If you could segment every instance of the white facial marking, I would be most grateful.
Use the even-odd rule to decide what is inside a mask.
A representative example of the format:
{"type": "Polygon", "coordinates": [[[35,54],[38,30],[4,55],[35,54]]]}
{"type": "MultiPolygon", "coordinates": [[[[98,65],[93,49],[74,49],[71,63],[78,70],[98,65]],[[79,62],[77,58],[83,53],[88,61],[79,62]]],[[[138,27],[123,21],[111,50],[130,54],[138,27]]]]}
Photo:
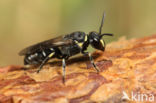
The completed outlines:
{"type": "Polygon", "coordinates": [[[105,46],[103,40],[101,38],[100,42],[102,43],[103,47],[105,46]]]}

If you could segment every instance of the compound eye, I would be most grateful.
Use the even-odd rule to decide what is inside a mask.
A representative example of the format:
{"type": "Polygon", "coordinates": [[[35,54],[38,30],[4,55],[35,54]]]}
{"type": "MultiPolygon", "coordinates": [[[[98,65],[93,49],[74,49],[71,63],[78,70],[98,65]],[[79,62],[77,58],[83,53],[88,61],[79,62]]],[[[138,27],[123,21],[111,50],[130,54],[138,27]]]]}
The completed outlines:
{"type": "Polygon", "coordinates": [[[94,42],[99,42],[99,39],[95,38],[94,37],[94,42]]]}

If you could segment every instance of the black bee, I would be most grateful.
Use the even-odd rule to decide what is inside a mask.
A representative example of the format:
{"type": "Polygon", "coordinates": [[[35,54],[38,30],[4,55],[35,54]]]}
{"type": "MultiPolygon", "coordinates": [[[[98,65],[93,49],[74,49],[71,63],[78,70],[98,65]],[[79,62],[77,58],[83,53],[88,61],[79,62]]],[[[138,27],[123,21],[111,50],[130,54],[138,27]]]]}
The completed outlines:
{"type": "Polygon", "coordinates": [[[60,36],[49,40],[44,41],[28,47],[22,50],[19,54],[20,56],[24,55],[25,56],[24,61],[24,65],[35,65],[39,64],[40,65],[38,70],[37,72],[39,73],[45,63],[47,63],[49,59],[55,58],[62,59],[63,81],[64,83],[65,79],[65,69],[66,65],[65,61],[70,57],[79,53],[81,53],[84,55],[88,55],[91,62],[94,68],[98,73],[99,71],[99,70],[97,66],[96,66],[90,53],[85,51],[90,44],[94,48],[103,51],[105,50],[105,41],[101,38],[105,35],[109,36],[113,36],[113,34],[106,33],[102,34],[101,33],[103,25],[105,15],[103,13],[103,15],[100,28],[99,31],[99,33],[93,31],[88,34],[83,33],[85,32],[78,31],[68,34],[64,36],[60,36]]]}

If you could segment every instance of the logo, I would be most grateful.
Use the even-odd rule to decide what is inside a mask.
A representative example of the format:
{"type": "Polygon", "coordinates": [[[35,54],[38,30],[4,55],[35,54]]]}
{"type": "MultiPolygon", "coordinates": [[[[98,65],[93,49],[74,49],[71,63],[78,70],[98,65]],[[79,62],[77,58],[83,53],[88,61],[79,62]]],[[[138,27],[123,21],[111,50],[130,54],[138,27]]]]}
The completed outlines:
{"type": "Polygon", "coordinates": [[[142,93],[137,92],[137,93],[132,91],[129,96],[124,90],[122,93],[123,95],[121,99],[124,100],[132,101],[141,102],[148,102],[146,101],[150,102],[154,102],[154,94],[150,94],[142,93]]]}

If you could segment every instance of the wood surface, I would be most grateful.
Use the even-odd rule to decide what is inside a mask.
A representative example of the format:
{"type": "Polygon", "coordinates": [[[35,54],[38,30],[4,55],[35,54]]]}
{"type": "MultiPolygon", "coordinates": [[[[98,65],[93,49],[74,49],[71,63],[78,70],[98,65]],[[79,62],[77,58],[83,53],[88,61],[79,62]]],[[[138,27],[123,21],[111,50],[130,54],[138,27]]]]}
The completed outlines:
{"type": "MultiPolygon", "coordinates": [[[[97,51],[93,53],[95,63],[100,68],[100,73],[97,74],[90,63],[87,57],[79,57],[71,59],[67,61],[66,74],[66,81],[64,85],[62,82],[62,70],[60,61],[54,61],[49,63],[45,65],[39,74],[36,73],[37,67],[34,67],[26,70],[21,66],[13,65],[0,68],[0,103],[81,103],[128,103],[136,103],[136,101],[131,100],[123,99],[123,92],[127,93],[128,96],[130,96],[132,92],[140,94],[144,93],[148,95],[153,94],[155,101],[152,103],[156,102],[156,35],[152,35],[152,36],[135,39],[126,40],[125,38],[120,38],[120,40],[111,43],[107,45],[105,52],[97,51]]],[[[142,102],[148,103],[150,102],[145,100],[142,102]]]]}

